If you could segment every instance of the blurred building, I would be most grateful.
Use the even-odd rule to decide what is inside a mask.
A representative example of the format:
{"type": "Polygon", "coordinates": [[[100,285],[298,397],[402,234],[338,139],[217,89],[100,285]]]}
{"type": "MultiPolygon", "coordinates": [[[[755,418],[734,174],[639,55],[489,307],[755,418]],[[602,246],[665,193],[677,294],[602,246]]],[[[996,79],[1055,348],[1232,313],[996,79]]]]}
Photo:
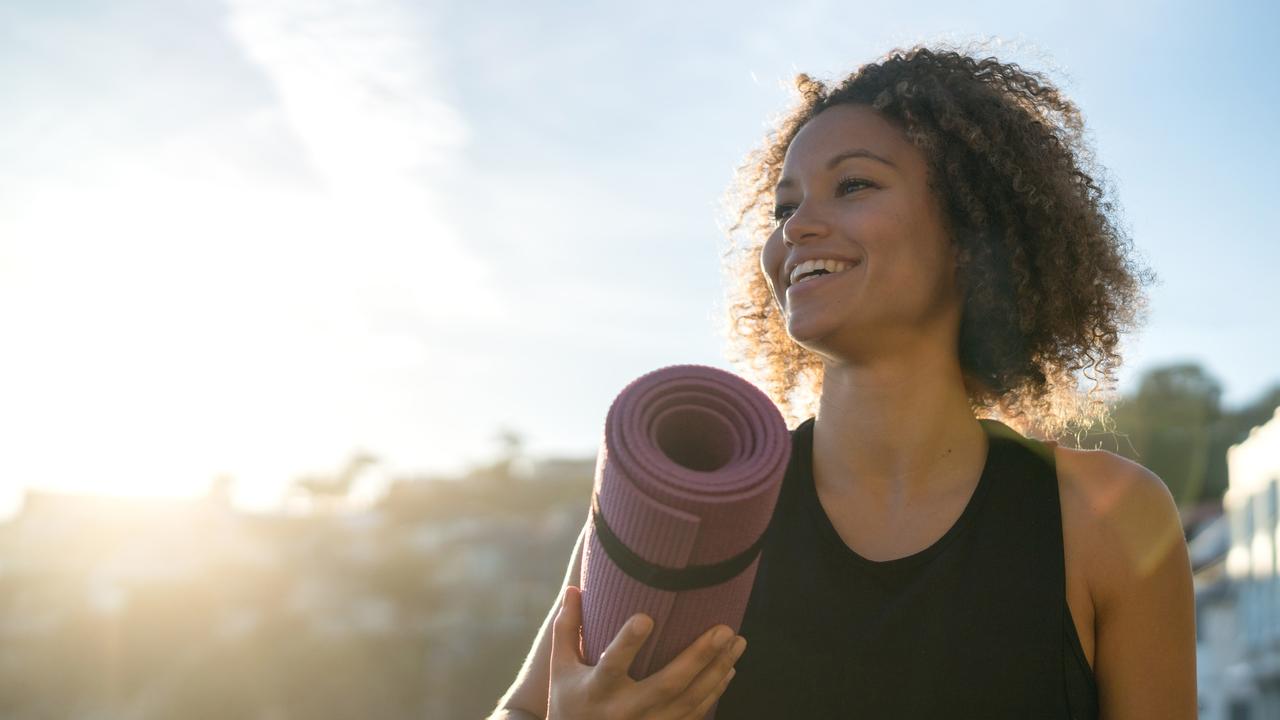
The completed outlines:
{"type": "Polygon", "coordinates": [[[1195,568],[1198,635],[1198,668],[1202,719],[1207,720],[1256,720],[1280,718],[1280,576],[1277,572],[1278,522],[1280,518],[1280,409],[1267,423],[1252,430],[1246,440],[1228,450],[1229,485],[1223,501],[1224,517],[1206,526],[1191,542],[1192,563],[1195,568]]]}
{"type": "Polygon", "coordinates": [[[591,458],[556,458],[527,464],[517,477],[498,465],[463,478],[384,481],[364,499],[355,497],[361,475],[347,472],[298,484],[311,495],[277,513],[246,514],[231,507],[230,479],[217,482],[206,497],[196,499],[126,498],[29,491],[19,514],[0,524],[0,718],[22,720],[57,717],[69,720],[203,718],[437,718],[444,720],[481,716],[510,680],[557,596],[574,541],[586,518],[593,466],[591,458]]]}

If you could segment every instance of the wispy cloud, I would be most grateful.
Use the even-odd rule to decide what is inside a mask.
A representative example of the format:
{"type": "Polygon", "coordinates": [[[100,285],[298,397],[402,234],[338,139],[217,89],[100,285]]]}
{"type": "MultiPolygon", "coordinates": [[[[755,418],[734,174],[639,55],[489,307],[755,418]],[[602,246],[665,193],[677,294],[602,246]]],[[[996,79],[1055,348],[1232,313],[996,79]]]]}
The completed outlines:
{"type": "MultiPolygon", "coordinates": [[[[464,403],[471,373],[483,371],[467,351],[432,344],[441,334],[502,321],[506,312],[487,263],[463,246],[440,189],[455,170],[468,128],[433,72],[428,33],[393,2],[232,2],[222,28],[178,14],[155,26],[135,23],[137,7],[110,18],[111,37],[131,36],[146,48],[151,33],[177,33],[205,56],[178,70],[148,64],[146,54],[103,65],[87,54],[57,48],[64,79],[12,107],[17,122],[75,102],[89,77],[98,89],[93,120],[61,113],[58,133],[77,139],[80,162],[74,166],[56,152],[56,135],[26,147],[10,145],[0,187],[15,189],[0,201],[0,326],[11,348],[26,348],[0,361],[0,433],[9,449],[0,460],[0,476],[12,494],[17,483],[85,490],[187,494],[199,490],[219,471],[241,478],[244,500],[266,504],[297,472],[338,464],[357,442],[407,463],[423,462],[421,438],[454,421],[421,397],[464,403]],[[247,87],[244,59],[270,93],[243,93],[228,105],[224,89],[247,87]],[[158,117],[169,123],[162,132],[94,132],[104,126],[145,128],[158,117]],[[131,95],[127,89],[149,73],[166,91],[131,95]],[[187,105],[217,110],[197,117],[178,117],[172,107],[187,105]]],[[[59,23],[38,26],[56,49],[59,23]]]]}
{"type": "Polygon", "coordinates": [[[333,185],[357,192],[370,182],[380,184],[426,169],[447,167],[451,154],[467,140],[467,130],[458,112],[442,99],[422,33],[410,33],[422,16],[406,15],[396,3],[373,0],[230,0],[229,28],[251,58],[258,63],[273,83],[293,127],[303,139],[315,163],[333,185]]]}
{"type": "Polygon", "coordinates": [[[259,65],[278,95],[280,107],[334,203],[326,208],[342,234],[333,243],[346,250],[338,263],[347,277],[355,275],[365,300],[385,309],[401,309],[407,301],[419,312],[438,321],[496,320],[502,307],[491,285],[491,273],[479,258],[465,250],[447,219],[449,210],[435,192],[457,168],[457,153],[469,136],[461,115],[442,98],[442,89],[435,76],[421,14],[410,14],[394,2],[374,0],[231,0],[229,27],[250,58],[259,65]],[[466,294],[465,303],[441,302],[452,294],[466,294]]]}

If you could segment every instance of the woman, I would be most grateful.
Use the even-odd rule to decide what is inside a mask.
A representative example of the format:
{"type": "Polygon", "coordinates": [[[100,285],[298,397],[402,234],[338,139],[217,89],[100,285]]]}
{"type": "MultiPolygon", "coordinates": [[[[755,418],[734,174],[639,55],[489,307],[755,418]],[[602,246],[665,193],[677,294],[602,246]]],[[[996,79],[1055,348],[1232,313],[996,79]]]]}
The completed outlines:
{"type": "Polygon", "coordinates": [[[699,718],[715,704],[718,720],[747,717],[1195,718],[1194,603],[1189,562],[1175,503],[1159,478],[1136,464],[1105,451],[1081,451],[1029,439],[1009,426],[1055,435],[1106,418],[1100,388],[1114,381],[1119,333],[1136,323],[1146,274],[1136,268],[1088,157],[1079,110],[1040,75],[994,60],[915,47],[865,66],[832,88],[801,75],[801,100],[742,171],[730,268],[741,282],[732,310],[739,360],[763,371],[762,384],[794,420],[812,415],[793,430],[794,449],[741,630],[745,642],[715,644],[712,630],[656,675],[635,683],[624,673],[647,634],[623,629],[595,668],[582,664],[576,641],[581,616],[574,563],[550,641],[544,626],[526,669],[502,705],[552,717],[699,718]],[[1081,396],[1074,375],[1082,370],[1096,385],[1081,396]]]}
{"type": "MultiPolygon", "coordinates": [[[[846,547],[830,550],[827,564],[763,562],[742,632],[752,646],[720,706],[722,719],[767,705],[759,680],[782,671],[769,662],[795,643],[773,633],[788,609],[819,616],[838,598],[854,629],[841,646],[816,635],[821,622],[793,622],[788,631],[811,639],[837,669],[809,673],[848,688],[842,703],[817,707],[918,717],[961,716],[1074,717],[1126,718],[1195,716],[1194,619],[1190,569],[1174,503],[1158,477],[1116,455],[1037,444],[974,417],[994,411],[1008,422],[1055,434],[1103,415],[1102,397],[1077,397],[1076,370],[1108,382],[1118,362],[1117,339],[1142,307],[1141,280],[1089,165],[1078,110],[1041,76],[992,60],[918,48],[865,67],[833,89],[802,77],[802,102],[747,170],[739,220],[744,226],[768,208],[759,272],[747,275],[735,311],[743,357],[766,367],[765,384],[781,402],[806,389],[817,396],[816,419],[796,430],[800,461],[812,454],[808,482],[818,502],[817,525],[846,547]],[[802,603],[767,589],[803,578],[806,572],[840,580],[816,583],[802,603]],[[816,258],[834,273],[812,275],[816,258]]],[[[823,536],[773,528],[793,555],[808,542],[821,553],[823,536]]]]}

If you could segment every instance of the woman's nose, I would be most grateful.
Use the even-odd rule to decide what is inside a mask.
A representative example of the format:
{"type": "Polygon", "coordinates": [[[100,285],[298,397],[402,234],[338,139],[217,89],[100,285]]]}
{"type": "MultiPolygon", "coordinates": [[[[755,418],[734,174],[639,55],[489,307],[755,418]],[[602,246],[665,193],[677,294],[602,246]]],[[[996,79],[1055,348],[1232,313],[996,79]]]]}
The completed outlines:
{"type": "Polygon", "coordinates": [[[785,245],[792,245],[825,235],[829,230],[827,224],[815,211],[811,203],[803,203],[784,221],[782,236],[785,245]]]}

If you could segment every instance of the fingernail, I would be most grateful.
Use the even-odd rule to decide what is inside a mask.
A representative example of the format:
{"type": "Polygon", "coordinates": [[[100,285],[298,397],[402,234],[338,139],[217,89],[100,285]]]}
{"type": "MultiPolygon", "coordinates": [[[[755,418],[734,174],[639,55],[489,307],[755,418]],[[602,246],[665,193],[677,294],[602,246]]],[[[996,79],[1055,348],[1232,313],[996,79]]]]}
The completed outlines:
{"type": "Polygon", "coordinates": [[[650,628],[651,620],[644,616],[638,616],[632,622],[632,632],[637,635],[641,635],[647,632],[650,628]]]}
{"type": "Polygon", "coordinates": [[[732,631],[725,627],[719,627],[715,632],[712,639],[714,644],[718,647],[724,647],[733,634],[732,631]]]}
{"type": "Polygon", "coordinates": [[[745,649],[747,642],[745,638],[741,636],[738,636],[735,641],[730,652],[735,661],[741,656],[745,649]]]}

